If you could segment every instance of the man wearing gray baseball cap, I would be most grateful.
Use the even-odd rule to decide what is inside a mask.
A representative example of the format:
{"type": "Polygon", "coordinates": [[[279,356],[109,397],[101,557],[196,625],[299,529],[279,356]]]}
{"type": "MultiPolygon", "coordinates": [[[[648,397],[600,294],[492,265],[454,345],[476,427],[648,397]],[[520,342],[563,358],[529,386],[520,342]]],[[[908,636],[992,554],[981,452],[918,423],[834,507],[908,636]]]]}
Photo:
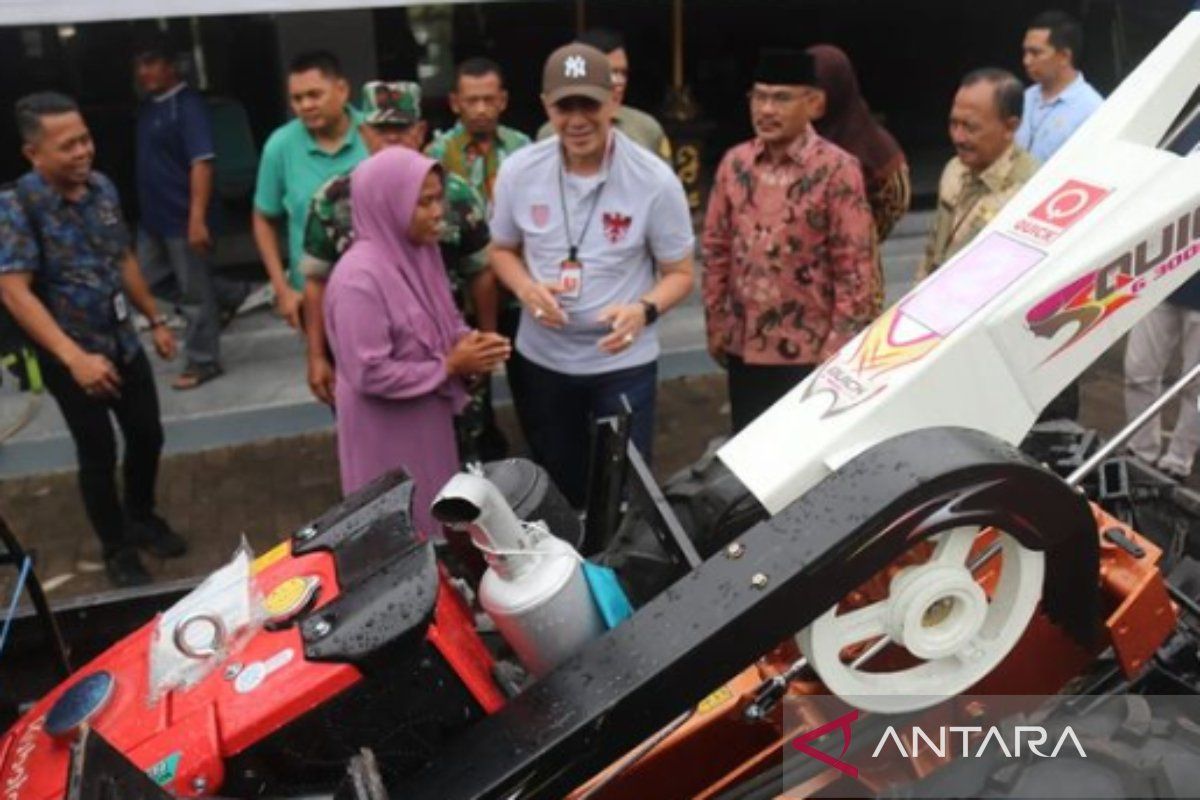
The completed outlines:
{"type": "Polygon", "coordinates": [[[692,288],[694,237],[686,198],[678,178],[661,159],[613,128],[614,102],[611,69],[606,55],[592,47],[574,42],[551,53],[544,67],[542,100],[556,135],[512,154],[501,166],[494,197],[489,260],[497,275],[523,304],[514,357],[522,388],[516,406],[533,453],[574,505],[581,508],[585,500],[590,430],[595,419],[619,413],[625,397],[632,408],[631,437],[647,461],[651,454],[659,345],[654,322],[688,295],[692,288]]]}

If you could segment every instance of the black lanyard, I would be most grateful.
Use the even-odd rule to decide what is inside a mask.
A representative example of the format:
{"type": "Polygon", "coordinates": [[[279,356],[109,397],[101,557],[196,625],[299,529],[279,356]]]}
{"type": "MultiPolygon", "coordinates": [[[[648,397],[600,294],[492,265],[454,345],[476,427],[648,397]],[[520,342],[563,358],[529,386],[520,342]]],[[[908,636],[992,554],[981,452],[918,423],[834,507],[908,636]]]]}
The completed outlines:
{"type": "Polygon", "coordinates": [[[560,162],[558,177],[560,203],[563,216],[564,234],[568,247],[568,261],[578,263],[578,251],[583,242],[607,182],[603,181],[597,190],[585,220],[584,225],[577,242],[571,242],[571,228],[565,195],[565,170],[560,162]]]}

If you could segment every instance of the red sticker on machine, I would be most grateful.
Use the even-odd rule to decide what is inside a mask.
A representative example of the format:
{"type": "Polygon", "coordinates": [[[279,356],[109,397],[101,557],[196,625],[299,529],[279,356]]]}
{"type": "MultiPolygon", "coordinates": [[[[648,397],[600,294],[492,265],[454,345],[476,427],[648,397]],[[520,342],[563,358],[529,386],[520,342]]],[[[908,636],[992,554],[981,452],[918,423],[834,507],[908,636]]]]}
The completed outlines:
{"type": "Polygon", "coordinates": [[[1013,225],[1016,232],[1041,243],[1051,243],[1088,214],[1108,195],[1111,191],[1074,179],[1067,181],[1053,193],[1034,208],[1027,217],[1023,218],[1013,225]]]}

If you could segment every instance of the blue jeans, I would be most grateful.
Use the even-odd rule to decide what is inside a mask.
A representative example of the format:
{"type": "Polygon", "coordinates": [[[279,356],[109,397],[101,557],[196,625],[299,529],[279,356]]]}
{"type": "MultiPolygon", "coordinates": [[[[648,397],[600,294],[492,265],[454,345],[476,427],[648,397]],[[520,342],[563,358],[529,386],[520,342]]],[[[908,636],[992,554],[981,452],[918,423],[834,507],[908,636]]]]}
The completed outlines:
{"type": "Polygon", "coordinates": [[[596,375],[571,375],[544,368],[514,353],[512,358],[519,373],[522,386],[519,415],[535,460],[543,466],[571,504],[580,509],[585,504],[592,431],[596,420],[618,414],[623,408],[620,397],[624,395],[632,409],[631,438],[646,461],[651,462],[657,382],[657,362],[596,375]]]}

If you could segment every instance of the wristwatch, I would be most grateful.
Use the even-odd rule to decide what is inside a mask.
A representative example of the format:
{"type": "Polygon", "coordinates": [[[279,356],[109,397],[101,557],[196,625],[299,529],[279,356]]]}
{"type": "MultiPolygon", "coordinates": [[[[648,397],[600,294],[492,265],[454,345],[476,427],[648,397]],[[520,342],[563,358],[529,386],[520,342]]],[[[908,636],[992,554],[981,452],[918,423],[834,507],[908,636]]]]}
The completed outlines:
{"type": "Polygon", "coordinates": [[[645,324],[648,325],[655,323],[659,316],[659,310],[655,303],[646,299],[641,299],[640,302],[644,309],[645,319],[645,324]]]}
{"type": "Polygon", "coordinates": [[[150,320],[149,328],[152,330],[166,325],[168,321],[167,315],[163,314],[158,314],[150,320]]]}

